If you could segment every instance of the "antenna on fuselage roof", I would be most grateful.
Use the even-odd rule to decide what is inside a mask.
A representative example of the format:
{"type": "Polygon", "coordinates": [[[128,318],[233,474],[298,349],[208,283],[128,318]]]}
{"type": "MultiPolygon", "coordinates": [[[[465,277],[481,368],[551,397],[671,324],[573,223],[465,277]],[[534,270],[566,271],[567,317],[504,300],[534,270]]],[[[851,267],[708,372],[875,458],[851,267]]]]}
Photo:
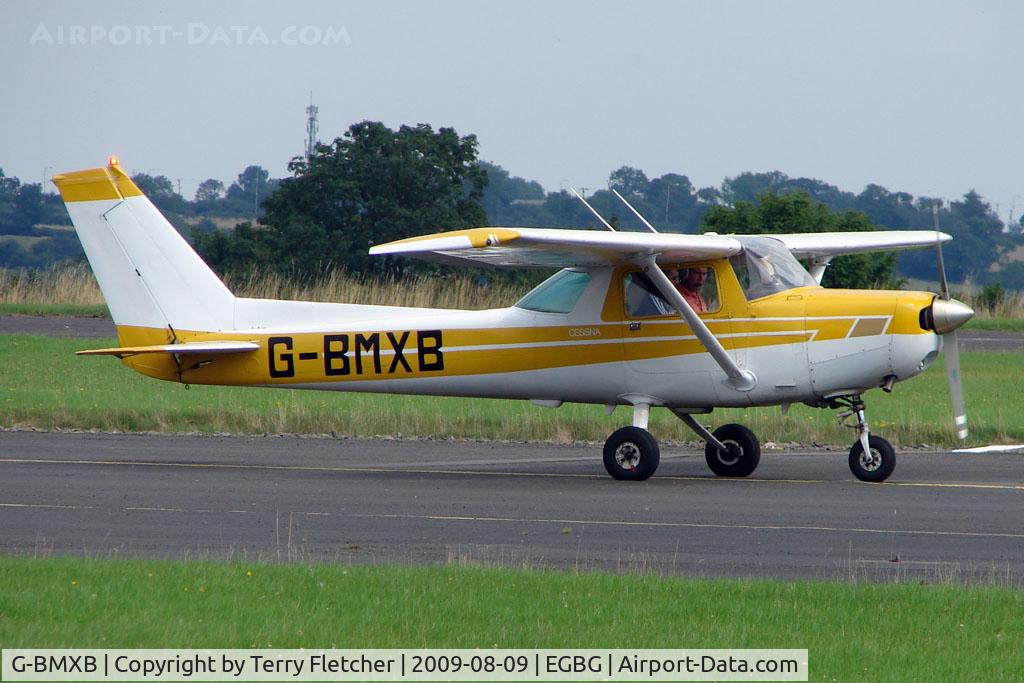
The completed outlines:
{"type": "Polygon", "coordinates": [[[589,209],[608,230],[615,231],[615,228],[602,217],[585,199],[576,189],[570,187],[570,189],[575,196],[589,209]]]}
{"type": "Polygon", "coordinates": [[[658,233],[654,226],[650,223],[641,215],[639,211],[632,206],[616,189],[612,188],[612,192],[630,209],[650,232],[654,233],[658,233]]]}

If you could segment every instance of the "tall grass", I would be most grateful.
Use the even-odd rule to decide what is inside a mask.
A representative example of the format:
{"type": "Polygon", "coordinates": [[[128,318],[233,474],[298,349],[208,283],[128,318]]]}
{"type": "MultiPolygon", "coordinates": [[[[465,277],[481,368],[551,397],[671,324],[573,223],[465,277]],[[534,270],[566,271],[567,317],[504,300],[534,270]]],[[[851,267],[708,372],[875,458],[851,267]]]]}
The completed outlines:
{"type": "MultiPolygon", "coordinates": [[[[414,275],[401,280],[373,277],[336,271],[319,278],[289,278],[270,271],[226,279],[226,284],[236,295],[244,297],[422,307],[473,309],[495,308],[511,305],[529,290],[528,285],[503,282],[489,283],[478,279],[475,273],[457,276],[445,275],[414,275]]],[[[0,304],[29,304],[39,306],[97,306],[105,303],[88,263],[59,264],[44,270],[0,269],[0,304]]]]}
{"type": "MultiPolygon", "coordinates": [[[[227,285],[237,296],[259,298],[440,308],[479,309],[503,307],[515,302],[529,290],[529,284],[501,282],[487,282],[474,271],[459,275],[422,274],[409,276],[400,280],[356,274],[338,270],[318,278],[287,277],[272,271],[254,271],[247,275],[226,278],[227,285]]],[[[104,300],[89,266],[84,263],[64,263],[42,270],[0,269],[0,304],[47,306],[103,306],[104,300]]],[[[953,295],[976,310],[976,320],[1004,320],[1024,319],[1024,291],[998,290],[977,286],[968,280],[953,291],[953,295]]],[[[914,281],[904,287],[937,290],[936,284],[914,281]]]]}
{"type": "Polygon", "coordinates": [[[89,265],[85,263],[64,263],[42,270],[0,268],[0,303],[7,304],[59,305],[103,305],[104,300],[89,265]]]}
{"type": "Polygon", "coordinates": [[[412,275],[399,280],[389,277],[377,277],[348,273],[344,271],[333,271],[328,275],[317,278],[289,278],[274,272],[255,272],[243,277],[227,278],[226,284],[238,296],[275,299],[439,308],[474,309],[496,308],[511,305],[525,294],[530,287],[501,282],[486,283],[471,275],[412,275]]]}

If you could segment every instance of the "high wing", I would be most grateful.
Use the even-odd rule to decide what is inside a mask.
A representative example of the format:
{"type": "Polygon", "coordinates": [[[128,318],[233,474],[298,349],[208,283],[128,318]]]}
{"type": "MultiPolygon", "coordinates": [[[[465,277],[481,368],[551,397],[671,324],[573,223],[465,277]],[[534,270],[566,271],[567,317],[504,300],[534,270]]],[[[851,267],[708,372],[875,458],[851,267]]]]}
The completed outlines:
{"type": "Polygon", "coordinates": [[[739,252],[743,248],[736,239],[727,236],[663,233],[609,232],[588,230],[486,227],[414,237],[371,247],[371,255],[405,255],[436,260],[519,267],[577,267],[610,265],[632,262],[654,256],[659,263],[683,263],[725,257],[739,252]]]}
{"type": "Polygon", "coordinates": [[[85,350],[77,352],[76,355],[112,355],[120,358],[140,354],[152,354],[157,353],[181,355],[190,355],[194,354],[213,355],[241,353],[256,351],[260,348],[259,344],[254,342],[225,340],[221,341],[212,340],[161,345],[125,347],[85,350]]]}
{"type": "Polygon", "coordinates": [[[953,238],[948,234],[934,231],[873,231],[871,232],[836,232],[793,234],[767,234],[762,236],[781,240],[796,257],[805,257],[815,260],[822,260],[843,254],[934,247],[937,241],[948,242],[953,238]]]}
{"type": "MultiPolygon", "coordinates": [[[[711,234],[699,235],[668,233],[609,232],[588,230],[530,228],[484,227],[414,237],[371,247],[370,255],[404,255],[447,262],[518,267],[566,267],[610,265],[637,261],[653,255],[659,263],[684,263],[731,256],[743,248],[735,236],[711,234]]],[[[937,240],[945,242],[952,240],[949,234],[932,231],[873,231],[869,232],[840,232],[761,235],[779,240],[796,256],[821,261],[843,254],[933,247],[937,240]]]]}

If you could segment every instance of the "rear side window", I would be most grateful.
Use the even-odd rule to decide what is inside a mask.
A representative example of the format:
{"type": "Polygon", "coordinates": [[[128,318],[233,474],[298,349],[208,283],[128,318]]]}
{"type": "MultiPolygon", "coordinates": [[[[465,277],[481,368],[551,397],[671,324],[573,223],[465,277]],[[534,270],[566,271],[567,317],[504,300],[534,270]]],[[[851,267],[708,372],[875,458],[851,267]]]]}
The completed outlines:
{"type": "Polygon", "coordinates": [[[519,301],[516,306],[523,309],[540,312],[566,314],[571,312],[589,283],[591,278],[590,273],[570,270],[562,270],[538,286],[519,301]]]}

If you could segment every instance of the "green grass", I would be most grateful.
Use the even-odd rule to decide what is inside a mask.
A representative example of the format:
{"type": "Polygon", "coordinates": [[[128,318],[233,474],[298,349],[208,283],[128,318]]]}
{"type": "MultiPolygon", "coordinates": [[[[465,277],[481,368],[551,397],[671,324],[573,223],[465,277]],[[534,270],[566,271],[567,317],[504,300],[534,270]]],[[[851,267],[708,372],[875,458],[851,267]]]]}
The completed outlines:
{"type": "Polygon", "coordinates": [[[3,557],[0,566],[0,647],[205,648],[615,648],[808,648],[811,680],[1011,680],[1024,673],[1024,592],[1000,586],[834,584],[813,582],[784,583],[760,580],[695,580],[640,574],[581,573],[458,566],[425,567],[255,564],[202,562],[3,557]]]}
{"type": "Polygon", "coordinates": [[[55,304],[33,303],[0,303],[0,315],[63,316],[110,318],[109,310],[105,304],[94,305],[84,304],[55,304]]]}
{"type": "Polygon", "coordinates": [[[1024,318],[973,318],[965,324],[964,329],[985,330],[1013,332],[1024,332],[1024,318]]]}
{"type": "MultiPolygon", "coordinates": [[[[631,421],[629,411],[621,407],[609,418],[601,406],[566,405],[554,411],[522,401],[440,398],[229,387],[184,386],[150,379],[132,372],[113,359],[76,357],[75,350],[115,345],[115,340],[50,338],[38,336],[0,335],[0,425],[5,427],[72,428],[130,431],[335,434],[353,436],[391,435],[553,441],[603,441],[615,428],[631,421]]],[[[1019,378],[1024,376],[1024,354],[962,353],[962,362],[973,443],[1024,442],[1024,396],[1019,389],[1019,378]]],[[[869,420],[873,430],[900,445],[953,444],[950,401],[941,359],[923,375],[898,385],[890,396],[875,390],[868,395],[869,420]]],[[[796,405],[784,416],[779,408],[718,410],[702,419],[708,424],[738,422],[748,425],[763,441],[842,444],[853,443],[853,431],[835,425],[834,412],[796,405]]],[[[696,437],[667,410],[653,412],[651,431],[661,439],[691,441],[696,437]]]]}

